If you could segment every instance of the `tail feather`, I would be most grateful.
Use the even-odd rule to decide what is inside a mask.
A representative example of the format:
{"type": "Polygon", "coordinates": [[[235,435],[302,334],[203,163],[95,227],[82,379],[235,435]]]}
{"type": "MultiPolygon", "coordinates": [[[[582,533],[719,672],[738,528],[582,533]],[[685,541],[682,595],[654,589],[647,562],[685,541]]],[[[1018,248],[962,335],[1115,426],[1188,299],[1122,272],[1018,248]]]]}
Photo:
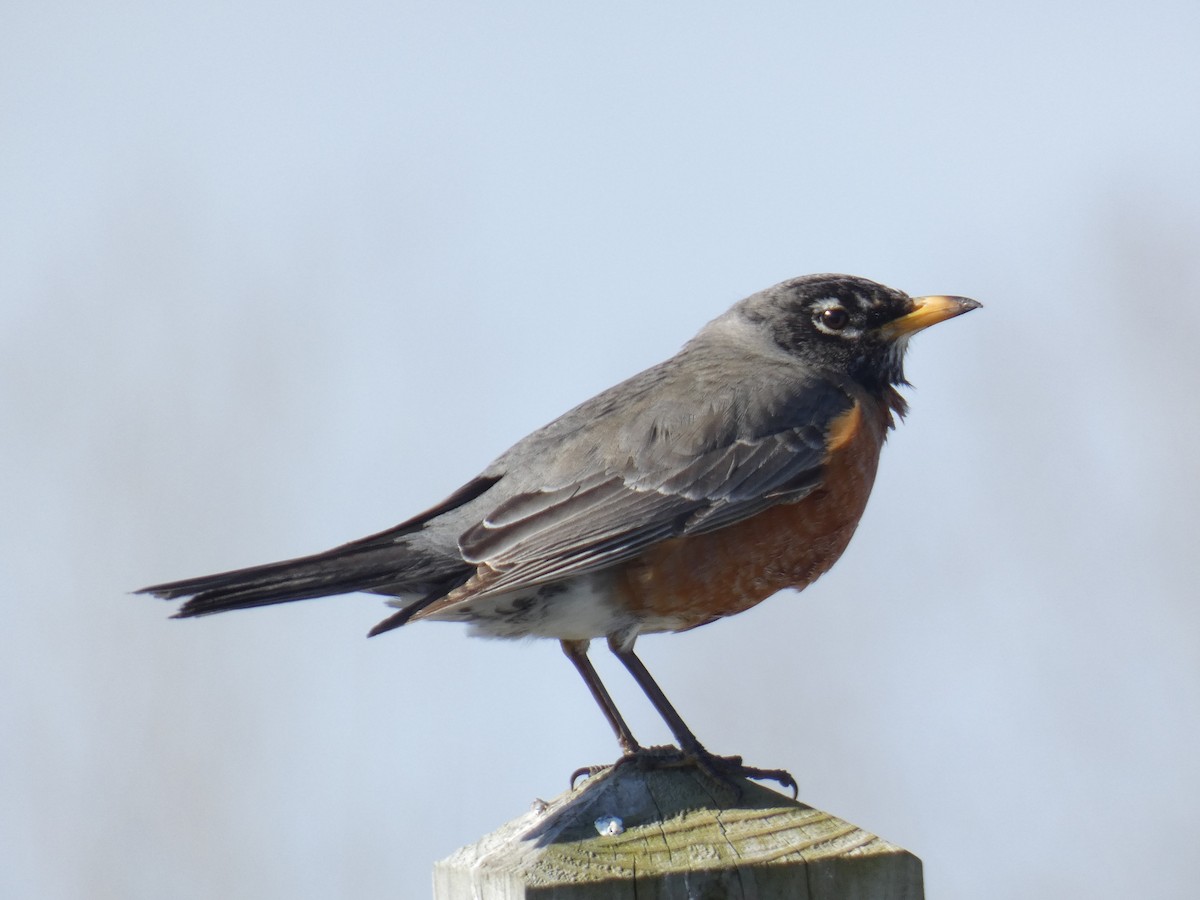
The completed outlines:
{"type": "Polygon", "coordinates": [[[312,556],[147,587],[136,592],[166,599],[190,598],[172,617],[185,618],[288,602],[362,591],[424,595],[439,590],[444,582],[450,590],[462,577],[446,565],[434,566],[427,560],[413,559],[399,546],[387,548],[340,548],[312,556]]]}
{"type": "Polygon", "coordinates": [[[499,474],[476,477],[439,504],[390,529],[315,555],[147,587],[135,592],[167,599],[190,597],[172,617],[186,618],[228,611],[361,591],[369,591],[414,598],[373,632],[399,626],[416,611],[466,581],[473,569],[459,557],[413,547],[409,538],[437,518],[458,509],[485,493],[500,480],[499,474]]]}

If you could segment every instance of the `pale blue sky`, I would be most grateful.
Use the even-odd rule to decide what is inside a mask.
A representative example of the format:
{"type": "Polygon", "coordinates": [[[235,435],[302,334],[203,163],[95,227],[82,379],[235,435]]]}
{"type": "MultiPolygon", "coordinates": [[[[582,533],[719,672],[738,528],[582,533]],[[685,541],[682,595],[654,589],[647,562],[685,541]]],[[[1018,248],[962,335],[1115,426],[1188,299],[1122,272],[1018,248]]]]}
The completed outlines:
{"type": "MultiPolygon", "coordinates": [[[[386,527],[442,498],[520,436],[598,390],[673,352],[704,322],[747,293],[807,271],[849,271],[916,293],[966,293],[987,308],[918,338],[910,358],[912,414],[888,444],[872,505],[845,559],[814,588],[689,635],[644,639],[641,654],[705,743],[797,774],[803,798],[921,855],[931,897],[1191,897],[1200,781],[1200,649],[1196,336],[1200,319],[1200,6],[1180,3],[549,4],[248,2],[214,5],[8,3],[0,17],[0,634],[0,895],[46,898],[425,897],[433,861],[562,789],[572,768],[615,757],[612,735],[556,645],[469,641],[458,627],[427,625],[364,641],[385,609],[361,596],[178,623],[165,604],[126,592],[148,583],[308,553],[386,527]]],[[[598,646],[595,657],[639,735],[664,740],[666,732],[598,646]]]]}

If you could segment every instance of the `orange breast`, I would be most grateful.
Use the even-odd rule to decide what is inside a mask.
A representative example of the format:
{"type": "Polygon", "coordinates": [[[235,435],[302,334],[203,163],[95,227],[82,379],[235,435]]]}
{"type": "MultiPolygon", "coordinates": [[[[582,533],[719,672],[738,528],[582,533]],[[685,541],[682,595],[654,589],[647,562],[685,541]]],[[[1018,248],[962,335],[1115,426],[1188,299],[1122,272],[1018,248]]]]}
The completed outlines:
{"type": "Polygon", "coordinates": [[[802,589],[830,568],[846,548],[864,511],[876,473],[879,455],[887,425],[886,411],[873,415],[858,404],[838,420],[830,431],[829,452],[821,485],[801,501],[775,506],[749,519],[711,533],[673,539],[654,546],[626,566],[623,579],[630,610],[653,630],[684,630],[746,610],[787,586],[802,589]]]}

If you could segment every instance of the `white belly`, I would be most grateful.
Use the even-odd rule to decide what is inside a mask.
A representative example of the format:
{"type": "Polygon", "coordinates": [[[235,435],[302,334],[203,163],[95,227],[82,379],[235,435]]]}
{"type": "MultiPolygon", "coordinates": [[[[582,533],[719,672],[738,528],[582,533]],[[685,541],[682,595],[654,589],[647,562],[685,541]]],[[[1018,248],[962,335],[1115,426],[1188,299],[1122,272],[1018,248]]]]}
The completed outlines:
{"type": "Polygon", "coordinates": [[[442,612],[429,616],[430,620],[463,622],[471,625],[471,635],[502,638],[543,637],[564,640],[588,640],[632,629],[635,624],[627,612],[613,602],[612,574],[600,572],[524,591],[466,600],[442,612]]]}

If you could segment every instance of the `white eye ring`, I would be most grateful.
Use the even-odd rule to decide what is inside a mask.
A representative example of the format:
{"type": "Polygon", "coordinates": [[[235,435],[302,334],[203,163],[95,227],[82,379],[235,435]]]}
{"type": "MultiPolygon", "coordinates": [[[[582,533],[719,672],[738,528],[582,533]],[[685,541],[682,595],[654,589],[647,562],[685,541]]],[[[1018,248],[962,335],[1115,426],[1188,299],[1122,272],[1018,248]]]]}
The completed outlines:
{"type": "Polygon", "coordinates": [[[813,323],[818,330],[828,335],[842,337],[858,337],[859,329],[850,326],[851,316],[844,306],[837,300],[831,298],[820,302],[816,307],[813,316],[813,323]]]}

